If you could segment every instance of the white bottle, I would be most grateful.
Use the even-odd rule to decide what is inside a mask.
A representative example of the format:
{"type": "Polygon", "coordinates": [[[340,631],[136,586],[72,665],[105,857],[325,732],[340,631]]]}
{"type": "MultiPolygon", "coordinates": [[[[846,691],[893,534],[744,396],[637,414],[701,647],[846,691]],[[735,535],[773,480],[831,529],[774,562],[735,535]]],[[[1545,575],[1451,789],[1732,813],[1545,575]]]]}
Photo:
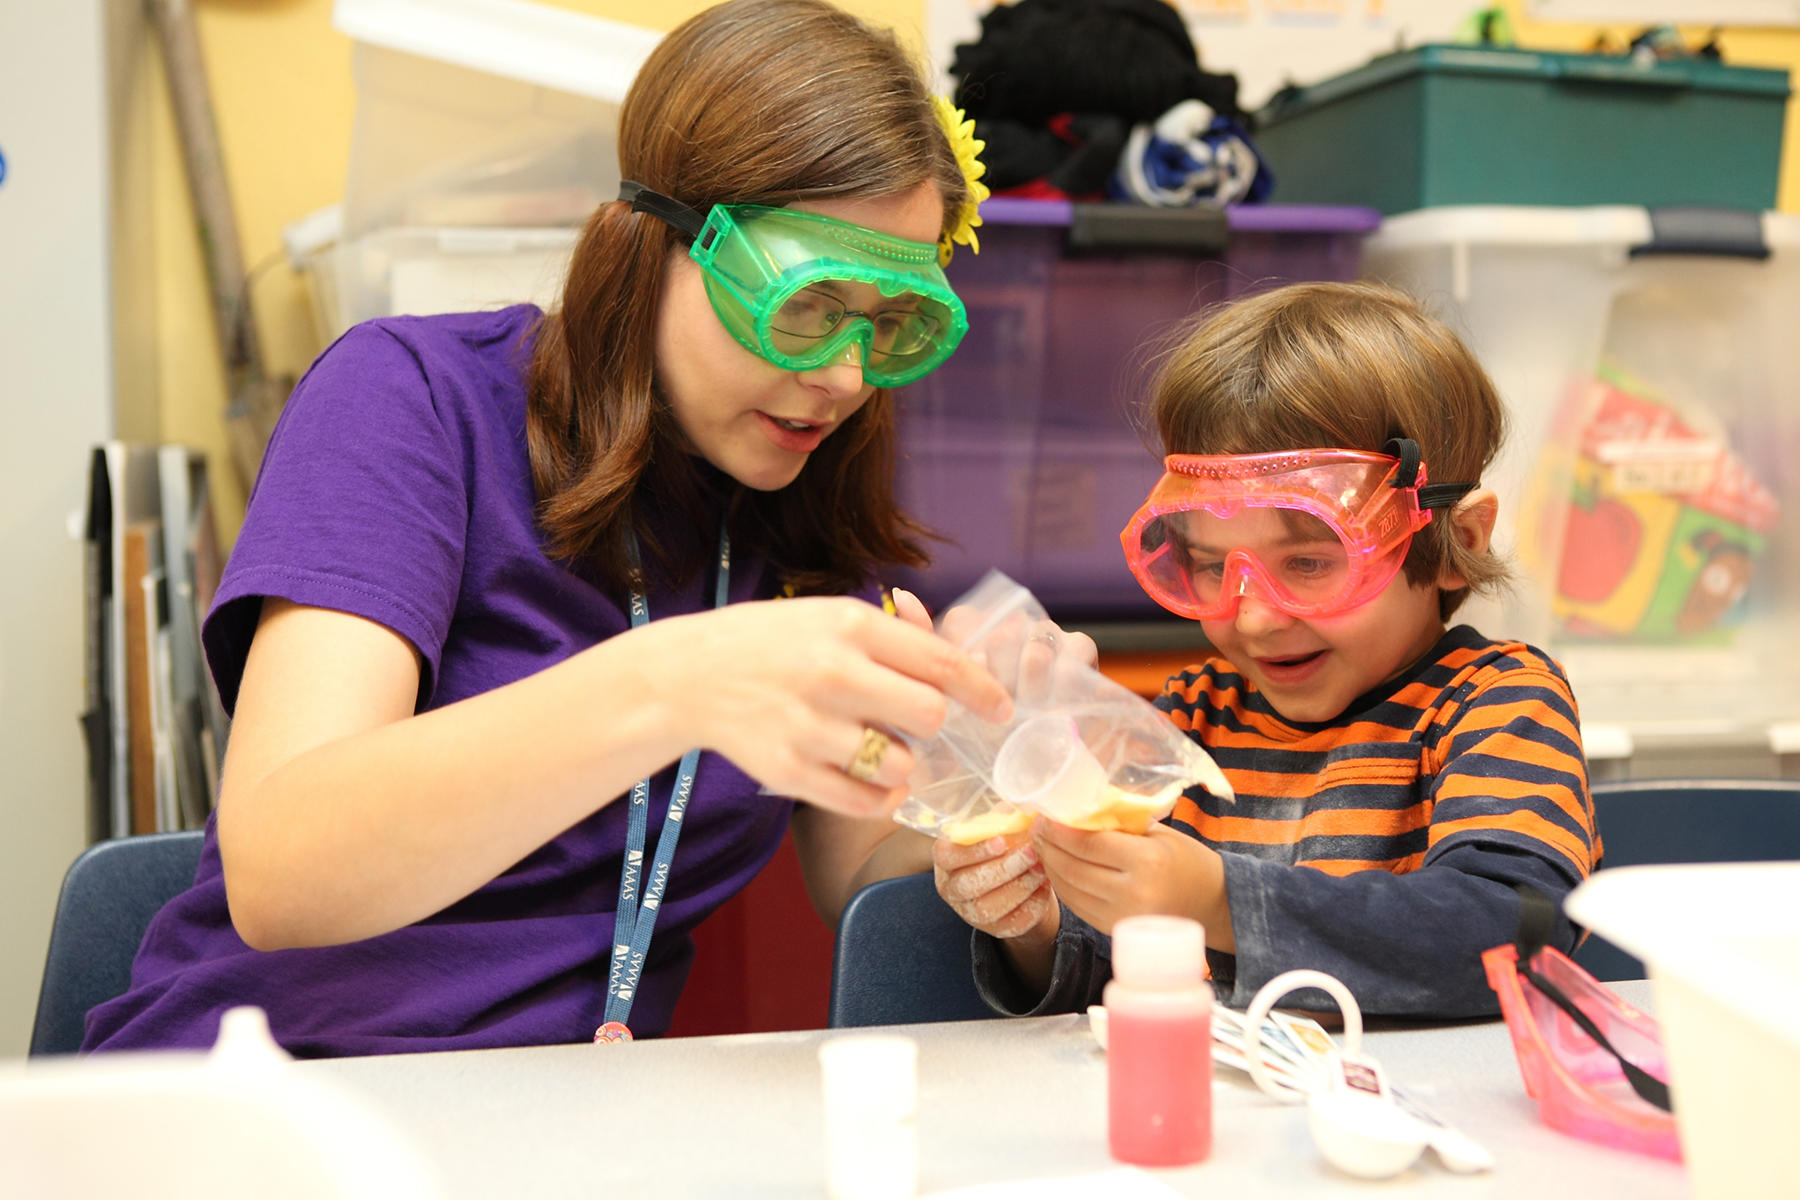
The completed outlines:
{"type": "Polygon", "coordinates": [[[1109,1150],[1121,1162],[1147,1166],[1183,1165],[1201,1161],[1210,1154],[1212,1135],[1211,985],[1204,977],[1204,937],[1200,923],[1184,917],[1146,915],[1124,918],[1113,929],[1113,980],[1106,985],[1109,1135],[1109,1150]]]}

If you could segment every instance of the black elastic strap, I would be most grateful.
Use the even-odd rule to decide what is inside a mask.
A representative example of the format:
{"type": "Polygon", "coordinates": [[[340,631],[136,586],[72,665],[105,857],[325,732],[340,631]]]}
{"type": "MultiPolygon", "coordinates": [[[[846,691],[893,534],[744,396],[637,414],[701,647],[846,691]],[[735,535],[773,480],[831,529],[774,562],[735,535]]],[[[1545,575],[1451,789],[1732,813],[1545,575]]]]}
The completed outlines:
{"type": "Polygon", "coordinates": [[[1417,502],[1420,509],[1450,508],[1478,485],[1470,483],[1445,483],[1443,484],[1428,484],[1418,490],[1417,502]]]}
{"type": "Polygon", "coordinates": [[[619,200],[630,203],[633,211],[651,215],[671,225],[692,239],[699,236],[705,224],[706,215],[700,211],[655,191],[636,181],[626,180],[621,183],[619,200]]]}
{"type": "MultiPolygon", "coordinates": [[[[1421,467],[1422,453],[1417,443],[1409,438],[1389,438],[1381,452],[1397,459],[1399,463],[1393,486],[1399,488],[1410,488],[1416,485],[1421,467]]],[[[1417,502],[1420,509],[1449,508],[1476,487],[1474,483],[1443,483],[1426,485],[1417,489],[1417,502]]]]}
{"type": "Polygon", "coordinates": [[[1562,990],[1531,967],[1530,960],[1546,946],[1557,914],[1557,907],[1550,899],[1526,882],[1513,885],[1521,900],[1521,910],[1515,944],[1518,972],[1582,1029],[1593,1041],[1618,1061],[1625,1078],[1637,1095],[1647,1103],[1665,1112],[1673,1112],[1671,1096],[1667,1084],[1626,1058],[1615,1048],[1598,1027],[1562,990]]]}

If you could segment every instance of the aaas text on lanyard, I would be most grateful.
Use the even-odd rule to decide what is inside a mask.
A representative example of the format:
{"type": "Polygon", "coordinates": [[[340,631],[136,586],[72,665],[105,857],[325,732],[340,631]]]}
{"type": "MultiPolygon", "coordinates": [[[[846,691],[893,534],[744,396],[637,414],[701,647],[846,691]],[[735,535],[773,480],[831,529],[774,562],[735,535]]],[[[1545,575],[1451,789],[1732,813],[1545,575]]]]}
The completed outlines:
{"type": "MultiPolygon", "coordinates": [[[[635,783],[630,796],[627,835],[611,955],[603,1023],[595,1030],[594,1041],[600,1044],[633,1040],[627,1024],[670,871],[685,810],[691,795],[700,752],[697,747],[686,752],[681,759],[649,872],[644,872],[650,778],[635,783]]],[[[728,604],[730,557],[728,533],[721,524],[714,608],[728,604]]],[[[631,628],[640,628],[649,621],[647,598],[641,589],[634,587],[629,598],[631,628]]],[[[637,548],[633,538],[632,557],[636,566],[637,548]]]]}

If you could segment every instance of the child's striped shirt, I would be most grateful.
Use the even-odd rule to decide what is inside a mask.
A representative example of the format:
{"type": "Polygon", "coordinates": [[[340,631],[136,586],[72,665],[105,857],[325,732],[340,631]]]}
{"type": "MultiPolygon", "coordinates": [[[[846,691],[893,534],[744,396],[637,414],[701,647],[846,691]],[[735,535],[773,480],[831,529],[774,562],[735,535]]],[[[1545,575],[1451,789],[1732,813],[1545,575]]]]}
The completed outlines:
{"type": "Polygon", "coordinates": [[[1512,883],[1527,881],[1557,900],[1592,870],[1599,854],[1576,708],[1562,669],[1544,653],[1522,643],[1487,640],[1466,626],[1450,630],[1418,665],[1359,699],[1332,722],[1310,724],[1287,721],[1226,661],[1215,657],[1171,679],[1156,704],[1207,748],[1238,792],[1236,802],[1223,802],[1197,789],[1181,800],[1169,821],[1223,854],[1237,956],[1215,955],[1215,977],[1236,982],[1232,1000],[1247,1002],[1259,985],[1288,968],[1315,967],[1339,976],[1370,1012],[1450,1015],[1493,1010],[1495,1003],[1483,980],[1479,952],[1512,937],[1518,912],[1512,883]]]}

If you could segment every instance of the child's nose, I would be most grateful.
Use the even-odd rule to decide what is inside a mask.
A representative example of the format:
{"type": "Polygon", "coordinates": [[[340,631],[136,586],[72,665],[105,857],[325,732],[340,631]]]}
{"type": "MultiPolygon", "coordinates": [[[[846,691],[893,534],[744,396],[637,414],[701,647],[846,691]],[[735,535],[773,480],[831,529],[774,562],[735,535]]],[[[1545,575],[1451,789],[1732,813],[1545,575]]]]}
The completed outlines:
{"type": "Polygon", "coordinates": [[[1240,596],[1234,618],[1234,626],[1241,636],[1251,637],[1280,630],[1294,623],[1296,619],[1282,609],[1258,596],[1252,591],[1248,591],[1240,596]]]}

